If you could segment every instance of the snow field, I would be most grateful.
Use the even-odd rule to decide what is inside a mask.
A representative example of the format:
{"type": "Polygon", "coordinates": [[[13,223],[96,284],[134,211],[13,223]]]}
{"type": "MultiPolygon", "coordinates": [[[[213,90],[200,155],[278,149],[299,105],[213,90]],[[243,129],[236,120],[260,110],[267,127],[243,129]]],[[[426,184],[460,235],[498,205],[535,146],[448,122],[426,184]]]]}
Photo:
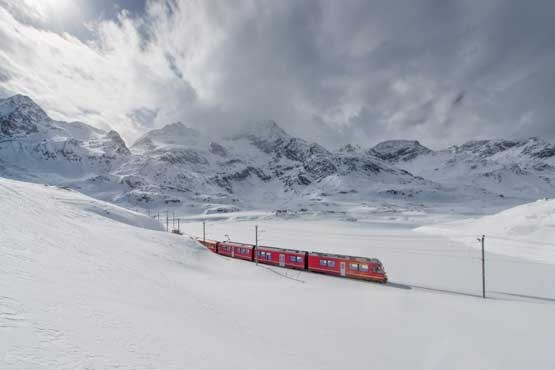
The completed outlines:
{"type": "MultiPolygon", "coordinates": [[[[400,283],[388,286],[266,267],[214,255],[188,238],[154,230],[160,227],[147,218],[67,190],[0,179],[0,369],[312,369],[374,368],[379,369],[552,369],[555,365],[551,352],[551,341],[554,325],[553,304],[545,300],[493,299],[484,301],[472,296],[419,289],[400,283]]],[[[368,250],[349,242],[352,226],[332,221],[319,224],[323,233],[314,236],[323,250],[333,247],[335,252],[368,250]],[[329,236],[337,231],[339,239],[329,236]]],[[[299,221],[284,225],[278,222],[264,226],[266,242],[279,237],[282,243],[295,239],[295,223],[299,236],[307,225],[299,221]]],[[[221,222],[210,226],[210,235],[222,232],[249,235],[251,222],[221,222]]],[[[399,279],[401,269],[391,254],[382,258],[393,280],[399,279]]],[[[381,238],[391,240],[395,236],[418,239],[401,231],[382,230],[381,238]]],[[[420,263],[419,256],[406,254],[407,266],[420,263]]],[[[436,239],[429,237],[418,242],[439,248],[436,239]]],[[[428,271],[419,278],[426,282],[430,267],[429,263],[414,271],[428,271]]],[[[361,227],[355,236],[366,238],[365,228],[361,227]]],[[[185,225],[195,232],[200,224],[185,225]]],[[[397,246],[403,249],[403,241],[396,240],[397,246]]]]}

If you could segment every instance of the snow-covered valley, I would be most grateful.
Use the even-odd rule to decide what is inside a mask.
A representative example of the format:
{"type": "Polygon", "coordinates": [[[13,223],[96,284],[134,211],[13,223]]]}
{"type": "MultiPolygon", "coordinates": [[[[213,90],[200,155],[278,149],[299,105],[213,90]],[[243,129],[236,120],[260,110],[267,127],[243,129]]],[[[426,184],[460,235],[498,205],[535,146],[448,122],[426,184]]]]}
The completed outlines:
{"type": "MultiPolygon", "coordinates": [[[[187,237],[163,232],[163,227],[146,216],[61,188],[0,179],[0,361],[4,369],[216,369],[340,369],[354,367],[389,369],[523,369],[552,369],[555,365],[550,347],[555,324],[553,319],[555,266],[488,254],[488,300],[480,299],[480,265],[475,248],[438,236],[411,231],[419,222],[407,215],[405,222],[349,222],[318,218],[287,220],[256,214],[207,222],[208,236],[251,242],[255,223],[260,225],[262,244],[368,255],[382,259],[392,282],[386,286],[264,266],[215,255],[187,237]]],[[[203,224],[191,218],[183,226],[189,234],[201,235],[203,224]]]]}
{"type": "Polygon", "coordinates": [[[411,140],[386,141],[368,149],[350,145],[334,150],[291,136],[272,121],[247,126],[232,136],[213,137],[177,122],[149,132],[128,147],[116,131],[103,131],[79,122],[54,121],[27,96],[0,100],[0,363],[2,369],[285,369],[339,369],[357,367],[387,369],[523,369],[551,369],[555,366],[549,343],[555,328],[555,265],[554,200],[542,199],[555,196],[555,148],[539,139],[478,141],[435,151],[411,140]],[[213,254],[188,237],[201,235],[204,220],[208,238],[254,243],[257,224],[262,245],[380,258],[391,280],[386,286],[248,263],[213,254]],[[481,255],[476,237],[486,233],[487,300],[481,298],[481,255]],[[184,236],[167,233],[164,220],[176,214],[184,236]]]}

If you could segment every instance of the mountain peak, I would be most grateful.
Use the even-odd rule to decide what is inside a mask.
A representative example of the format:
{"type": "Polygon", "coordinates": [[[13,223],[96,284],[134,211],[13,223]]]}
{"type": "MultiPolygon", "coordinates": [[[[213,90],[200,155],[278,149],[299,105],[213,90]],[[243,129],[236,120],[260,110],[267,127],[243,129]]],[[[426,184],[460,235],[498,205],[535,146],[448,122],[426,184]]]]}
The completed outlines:
{"type": "Polygon", "coordinates": [[[290,135],[278,125],[275,121],[271,120],[264,121],[260,121],[248,124],[244,126],[237,137],[254,137],[266,140],[267,141],[275,141],[279,139],[283,139],[290,138],[290,135]]]}
{"type": "Polygon", "coordinates": [[[377,157],[383,160],[389,161],[391,162],[406,161],[413,159],[419,155],[431,153],[432,150],[422,145],[416,140],[388,140],[378,144],[369,150],[368,153],[377,157]]]}
{"type": "Polygon", "coordinates": [[[359,145],[347,144],[339,149],[339,152],[348,153],[357,153],[362,151],[362,149],[359,145]]]}
{"type": "Polygon", "coordinates": [[[12,113],[16,111],[25,112],[32,112],[45,118],[49,118],[47,115],[42,108],[29,97],[25,95],[20,94],[16,94],[8,98],[0,99],[0,116],[4,116],[12,113]]]}
{"type": "Polygon", "coordinates": [[[0,136],[26,135],[35,132],[39,130],[38,125],[51,121],[45,111],[30,98],[24,95],[15,95],[5,99],[0,99],[0,136]]]}
{"type": "Polygon", "coordinates": [[[176,122],[166,125],[161,128],[149,131],[135,142],[132,147],[136,148],[140,147],[144,147],[144,149],[152,149],[156,147],[155,143],[174,145],[191,145],[198,141],[201,135],[198,131],[185,125],[181,122],[176,122]]]}
{"type": "Polygon", "coordinates": [[[21,94],[16,94],[12,96],[1,100],[9,101],[20,104],[25,103],[37,104],[29,97],[29,96],[21,94]]]}
{"type": "Polygon", "coordinates": [[[105,136],[108,141],[109,145],[109,146],[114,152],[119,153],[117,154],[127,155],[131,154],[124,141],[121,137],[118,132],[114,130],[110,130],[105,136]]]}

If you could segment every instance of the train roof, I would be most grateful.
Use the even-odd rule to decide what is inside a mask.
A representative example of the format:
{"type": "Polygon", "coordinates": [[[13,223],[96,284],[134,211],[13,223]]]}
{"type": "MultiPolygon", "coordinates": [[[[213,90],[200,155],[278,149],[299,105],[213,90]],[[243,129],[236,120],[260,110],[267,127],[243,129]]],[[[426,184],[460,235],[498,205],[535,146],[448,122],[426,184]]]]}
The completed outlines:
{"type": "Polygon", "coordinates": [[[252,248],[255,246],[251,244],[237,242],[227,241],[223,241],[219,243],[223,244],[221,245],[234,246],[243,247],[252,248]]]}
{"type": "Polygon", "coordinates": [[[205,239],[198,237],[195,239],[200,242],[204,242],[214,244],[218,243],[220,241],[209,239],[205,239]]]}
{"type": "Polygon", "coordinates": [[[362,262],[377,263],[382,264],[380,260],[376,258],[361,257],[357,256],[344,255],[327,253],[315,252],[309,252],[309,255],[315,256],[326,257],[334,258],[353,259],[362,262]]]}
{"type": "Polygon", "coordinates": [[[281,251],[291,253],[307,253],[306,251],[291,249],[274,247],[264,246],[259,246],[256,248],[262,249],[266,249],[270,250],[281,251]]]}

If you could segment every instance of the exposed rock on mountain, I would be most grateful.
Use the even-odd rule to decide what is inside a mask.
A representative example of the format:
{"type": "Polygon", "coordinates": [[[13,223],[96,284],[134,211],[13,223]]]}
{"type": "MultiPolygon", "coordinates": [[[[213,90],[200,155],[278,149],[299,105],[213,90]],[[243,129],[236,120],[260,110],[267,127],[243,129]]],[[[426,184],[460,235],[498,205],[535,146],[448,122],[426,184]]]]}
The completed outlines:
{"type": "Polygon", "coordinates": [[[420,155],[432,153],[432,150],[421,145],[418,141],[404,140],[390,140],[378,144],[369,150],[369,154],[374,155],[380,159],[394,163],[401,161],[408,161],[413,159],[420,155]]]}

